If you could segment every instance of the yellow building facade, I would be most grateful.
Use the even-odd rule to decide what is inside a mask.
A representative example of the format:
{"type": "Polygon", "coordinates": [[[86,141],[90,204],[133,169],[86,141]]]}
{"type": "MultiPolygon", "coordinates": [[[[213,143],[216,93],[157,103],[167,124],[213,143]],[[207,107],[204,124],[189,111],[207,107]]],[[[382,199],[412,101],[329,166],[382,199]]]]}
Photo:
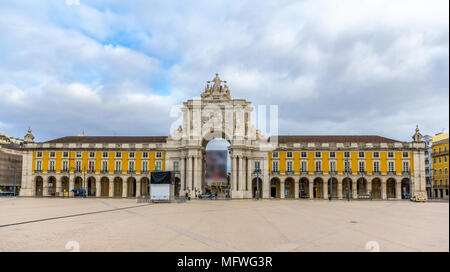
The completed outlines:
{"type": "Polygon", "coordinates": [[[432,139],[432,144],[431,148],[432,150],[431,157],[432,155],[432,166],[433,168],[432,173],[433,191],[435,197],[440,198],[448,198],[449,176],[449,133],[442,133],[435,135],[432,139]]]}

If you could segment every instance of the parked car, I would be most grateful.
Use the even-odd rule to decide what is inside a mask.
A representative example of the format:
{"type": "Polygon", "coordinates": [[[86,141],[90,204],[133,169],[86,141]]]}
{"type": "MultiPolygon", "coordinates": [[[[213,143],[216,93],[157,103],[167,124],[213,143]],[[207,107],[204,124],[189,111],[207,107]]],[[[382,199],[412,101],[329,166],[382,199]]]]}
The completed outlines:
{"type": "Polygon", "coordinates": [[[418,196],[414,196],[411,200],[417,202],[426,202],[426,198],[425,197],[421,195],[416,195],[418,196]]]}
{"type": "Polygon", "coordinates": [[[198,196],[200,199],[207,198],[212,198],[212,194],[208,192],[201,194],[198,196]]]}

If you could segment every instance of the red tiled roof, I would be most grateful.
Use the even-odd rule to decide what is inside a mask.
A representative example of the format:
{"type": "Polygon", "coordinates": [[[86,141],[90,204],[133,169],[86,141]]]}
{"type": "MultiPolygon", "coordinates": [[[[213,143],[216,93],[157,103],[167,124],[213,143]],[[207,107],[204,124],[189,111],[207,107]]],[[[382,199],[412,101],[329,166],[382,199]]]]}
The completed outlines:
{"type": "Polygon", "coordinates": [[[132,143],[130,144],[137,143],[165,143],[168,136],[67,136],[60,138],[56,139],[45,142],[46,143],[132,143]]]}
{"type": "Polygon", "coordinates": [[[395,140],[375,135],[278,135],[278,143],[308,143],[306,142],[333,143],[395,143],[400,141],[395,140]]]}

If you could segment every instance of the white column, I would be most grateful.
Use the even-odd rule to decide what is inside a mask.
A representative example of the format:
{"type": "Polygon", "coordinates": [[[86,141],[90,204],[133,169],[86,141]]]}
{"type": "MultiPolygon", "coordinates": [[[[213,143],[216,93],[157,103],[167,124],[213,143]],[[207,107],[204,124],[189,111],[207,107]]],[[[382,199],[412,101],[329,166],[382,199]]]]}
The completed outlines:
{"type": "Polygon", "coordinates": [[[193,197],[196,197],[197,192],[199,188],[197,186],[198,180],[197,182],[198,174],[197,176],[198,168],[198,160],[194,155],[193,159],[194,163],[193,172],[193,183],[194,193],[193,197]]]}
{"type": "Polygon", "coordinates": [[[285,180],[284,180],[280,178],[280,198],[285,198],[285,180]]]}
{"type": "Polygon", "coordinates": [[[141,179],[137,180],[136,181],[136,197],[140,197],[142,193],[141,190],[141,185],[142,187],[141,183],[141,179]]]}
{"type": "Polygon", "coordinates": [[[373,196],[372,189],[372,180],[367,179],[369,180],[367,180],[367,185],[366,194],[367,194],[371,193],[373,196]]]}
{"type": "Polygon", "coordinates": [[[352,181],[352,195],[353,199],[357,199],[358,195],[357,188],[357,181],[353,180],[355,181],[352,181]]]}
{"type": "Polygon", "coordinates": [[[239,170],[238,174],[239,178],[238,181],[239,183],[238,190],[242,192],[242,194],[245,189],[245,172],[244,165],[243,160],[244,162],[244,157],[240,156],[239,159],[239,170]]]}
{"type": "Polygon", "coordinates": [[[343,198],[342,191],[342,179],[338,179],[338,183],[337,187],[338,193],[337,191],[338,199],[342,199],[343,198]]]}
{"type": "Polygon", "coordinates": [[[231,168],[232,176],[232,191],[237,191],[237,160],[236,156],[233,156],[232,159],[232,170],[231,168]]]}
{"type": "Polygon", "coordinates": [[[310,199],[314,199],[314,182],[311,180],[309,180],[308,189],[309,187],[309,197],[310,199]]]}
{"type": "Polygon", "coordinates": [[[185,194],[185,188],[186,184],[185,177],[185,157],[181,157],[180,173],[181,185],[180,192],[180,196],[184,196],[185,194]]]}
{"type": "Polygon", "coordinates": [[[59,196],[62,196],[63,195],[62,182],[61,178],[57,180],[56,183],[56,191],[59,196]]]}
{"type": "Polygon", "coordinates": [[[262,191],[263,192],[262,197],[265,198],[270,198],[270,187],[269,174],[268,159],[264,159],[263,164],[263,169],[262,167],[263,174],[262,181],[263,186],[262,191]]]}
{"type": "Polygon", "coordinates": [[[251,193],[247,193],[248,195],[246,196],[251,198],[252,186],[252,171],[253,167],[251,158],[248,157],[247,160],[247,177],[246,184],[247,182],[246,191],[251,193]]]}
{"type": "Polygon", "coordinates": [[[126,189],[128,189],[127,184],[128,184],[127,180],[123,180],[122,183],[122,197],[125,197],[123,198],[127,197],[128,194],[127,193],[128,190],[126,189]]]}
{"type": "Polygon", "coordinates": [[[74,193],[72,191],[74,188],[74,177],[70,178],[69,179],[69,196],[74,196],[74,193]]]}
{"type": "Polygon", "coordinates": [[[297,177],[294,181],[294,198],[297,198],[295,199],[299,198],[299,181],[297,177]]]}
{"type": "Polygon", "coordinates": [[[100,179],[96,179],[96,197],[100,197],[101,195],[101,179],[99,178],[100,179]]]}
{"type": "Polygon", "coordinates": [[[187,163],[186,172],[187,176],[186,183],[186,191],[188,188],[190,193],[192,198],[192,189],[193,191],[192,182],[192,158],[193,157],[189,156],[187,158],[187,163]]]}
{"type": "Polygon", "coordinates": [[[328,180],[324,180],[323,185],[323,197],[324,199],[328,199],[328,182],[329,182],[328,180]]]}
{"type": "Polygon", "coordinates": [[[114,197],[114,179],[110,179],[112,180],[109,180],[109,197],[114,197]]]}
{"type": "Polygon", "coordinates": [[[381,182],[382,198],[382,199],[386,200],[384,199],[387,199],[387,191],[386,180],[382,180],[381,182]]]}
{"type": "Polygon", "coordinates": [[[401,180],[397,180],[396,183],[396,197],[397,199],[401,199],[402,192],[401,187],[401,180]]]}
{"type": "Polygon", "coordinates": [[[199,194],[202,194],[203,192],[203,162],[202,157],[200,154],[197,158],[197,163],[198,167],[197,172],[197,188],[199,192],[199,194]]]}

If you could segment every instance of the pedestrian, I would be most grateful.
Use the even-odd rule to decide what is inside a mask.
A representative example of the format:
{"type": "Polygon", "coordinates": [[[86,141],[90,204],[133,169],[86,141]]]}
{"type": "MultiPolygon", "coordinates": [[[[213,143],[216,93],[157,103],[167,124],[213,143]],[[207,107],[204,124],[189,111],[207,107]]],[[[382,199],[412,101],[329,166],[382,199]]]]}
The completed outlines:
{"type": "Polygon", "coordinates": [[[185,198],[187,201],[188,197],[188,192],[185,192],[185,198]]]}
{"type": "Polygon", "coordinates": [[[189,191],[188,196],[188,200],[191,200],[191,196],[189,191]]]}

